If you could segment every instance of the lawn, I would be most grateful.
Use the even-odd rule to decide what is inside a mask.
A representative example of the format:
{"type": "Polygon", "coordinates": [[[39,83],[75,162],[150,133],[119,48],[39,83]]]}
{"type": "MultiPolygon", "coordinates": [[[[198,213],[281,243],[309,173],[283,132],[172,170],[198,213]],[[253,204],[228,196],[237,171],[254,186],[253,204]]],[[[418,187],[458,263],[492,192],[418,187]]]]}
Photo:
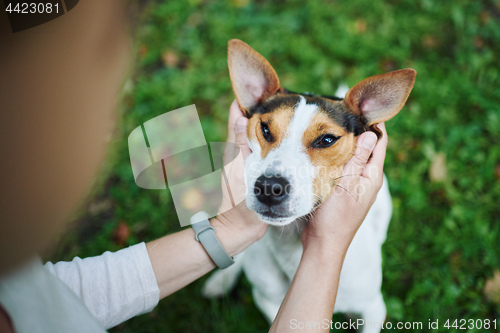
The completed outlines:
{"type": "MultiPolygon", "coordinates": [[[[225,140],[228,107],[233,99],[226,62],[227,40],[238,38],[248,43],[267,58],[275,68],[283,85],[293,91],[310,91],[331,95],[342,82],[351,86],[365,77],[411,66],[418,72],[415,86],[406,105],[399,115],[386,124],[390,140],[385,165],[393,200],[394,212],[384,248],[384,274],[383,291],[388,309],[388,322],[422,322],[426,333],[429,320],[439,320],[439,332],[459,331],[442,327],[449,319],[496,319],[500,325],[500,279],[491,280],[500,265],[500,0],[464,1],[399,0],[383,1],[269,1],[238,0],[225,1],[190,0],[186,1],[158,1],[149,7],[142,23],[136,30],[136,69],[125,85],[115,137],[97,186],[89,200],[75,217],[74,228],[60,238],[59,247],[46,259],[63,260],[100,254],[180,230],[169,191],[140,189],[134,182],[128,153],[127,138],[131,131],[153,117],[190,104],[196,104],[208,142],[225,140]]],[[[268,325],[253,304],[248,283],[242,278],[237,289],[222,300],[211,301],[201,298],[202,279],[162,301],[156,309],[116,327],[111,332],[264,332],[268,325]]],[[[460,331],[481,332],[485,329],[465,329],[460,331]]]]}

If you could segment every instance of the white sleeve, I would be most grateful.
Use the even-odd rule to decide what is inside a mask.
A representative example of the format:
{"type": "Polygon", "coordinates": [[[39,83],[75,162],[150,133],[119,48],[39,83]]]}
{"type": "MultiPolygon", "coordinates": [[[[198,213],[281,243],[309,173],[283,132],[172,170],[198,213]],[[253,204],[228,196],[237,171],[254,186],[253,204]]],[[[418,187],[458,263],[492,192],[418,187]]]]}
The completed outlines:
{"type": "Polygon", "coordinates": [[[90,311],[98,320],[101,325],[107,329],[135,316],[150,311],[158,304],[160,292],[144,242],[113,253],[107,252],[99,256],[82,259],[76,256],[71,262],[46,263],[45,268],[65,283],[85,304],[90,311]]]}

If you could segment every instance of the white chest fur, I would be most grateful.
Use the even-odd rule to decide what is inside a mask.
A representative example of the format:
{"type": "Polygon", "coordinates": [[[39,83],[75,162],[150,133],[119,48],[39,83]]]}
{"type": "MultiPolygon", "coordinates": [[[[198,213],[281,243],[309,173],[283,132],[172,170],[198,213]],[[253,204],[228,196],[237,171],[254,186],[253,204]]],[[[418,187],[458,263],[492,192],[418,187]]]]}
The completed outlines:
{"type": "MultiPolygon", "coordinates": [[[[270,227],[265,236],[238,256],[236,264],[225,270],[216,272],[207,282],[203,292],[205,296],[210,297],[219,296],[225,293],[235,284],[239,271],[243,270],[252,287],[252,291],[255,303],[263,313],[269,322],[273,321],[301,260],[302,253],[301,232],[304,222],[295,222],[284,227],[270,227]]],[[[367,323],[362,332],[378,332],[380,325],[385,319],[386,311],[381,292],[382,276],[382,261],[381,248],[385,238],[392,211],[391,198],[386,180],[384,176],[384,183],[374,204],[352,242],[346,255],[342,269],[335,308],[335,312],[355,313],[360,315],[367,323]]]]}

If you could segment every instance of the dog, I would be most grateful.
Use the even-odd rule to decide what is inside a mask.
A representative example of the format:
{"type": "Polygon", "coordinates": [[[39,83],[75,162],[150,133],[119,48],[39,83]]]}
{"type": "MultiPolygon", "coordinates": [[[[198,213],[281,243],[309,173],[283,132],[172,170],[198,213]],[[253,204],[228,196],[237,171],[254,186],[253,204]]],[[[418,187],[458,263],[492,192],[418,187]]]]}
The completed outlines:
{"type": "MultiPolygon", "coordinates": [[[[239,40],[231,40],[228,45],[228,65],[233,89],[239,106],[249,119],[247,133],[249,146],[252,152],[245,162],[246,204],[264,222],[270,225],[265,236],[235,258],[236,263],[228,268],[214,273],[207,281],[202,291],[205,297],[212,298],[222,296],[235,285],[242,270],[251,284],[254,301],[269,323],[273,321],[301,260],[302,252],[301,231],[307,222],[307,218],[334,190],[344,165],[354,153],[356,148],[356,137],[368,130],[381,134],[376,125],[395,116],[404,105],[414,85],[417,71],[411,69],[404,69],[370,77],[360,82],[346,92],[345,97],[319,96],[308,93],[298,94],[282,88],[276,72],[267,60],[247,44],[239,40]]],[[[364,321],[363,332],[378,332],[386,316],[386,308],[381,291],[382,277],[382,262],[381,247],[384,242],[392,212],[391,199],[385,175],[384,182],[375,202],[353,240],[345,257],[334,311],[360,316],[364,321]]]]}

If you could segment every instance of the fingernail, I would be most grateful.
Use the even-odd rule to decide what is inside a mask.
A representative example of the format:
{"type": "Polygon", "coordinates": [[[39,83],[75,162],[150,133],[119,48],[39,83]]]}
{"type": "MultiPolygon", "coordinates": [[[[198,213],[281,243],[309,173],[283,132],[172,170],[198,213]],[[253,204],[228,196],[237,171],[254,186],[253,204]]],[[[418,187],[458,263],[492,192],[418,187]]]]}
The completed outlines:
{"type": "Polygon", "coordinates": [[[241,117],[236,120],[235,128],[235,132],[237,133],[241,133],[246,131],[247,122],[246,118],[242,117],[241,117]]]}
{"type": "Polygon", "coordinates": [[[377,141],[377,136],[373,133],[368,133],[364,139],[362,143],[362,146],[367,149],[372,149],[375,145],[377,141]]]}

